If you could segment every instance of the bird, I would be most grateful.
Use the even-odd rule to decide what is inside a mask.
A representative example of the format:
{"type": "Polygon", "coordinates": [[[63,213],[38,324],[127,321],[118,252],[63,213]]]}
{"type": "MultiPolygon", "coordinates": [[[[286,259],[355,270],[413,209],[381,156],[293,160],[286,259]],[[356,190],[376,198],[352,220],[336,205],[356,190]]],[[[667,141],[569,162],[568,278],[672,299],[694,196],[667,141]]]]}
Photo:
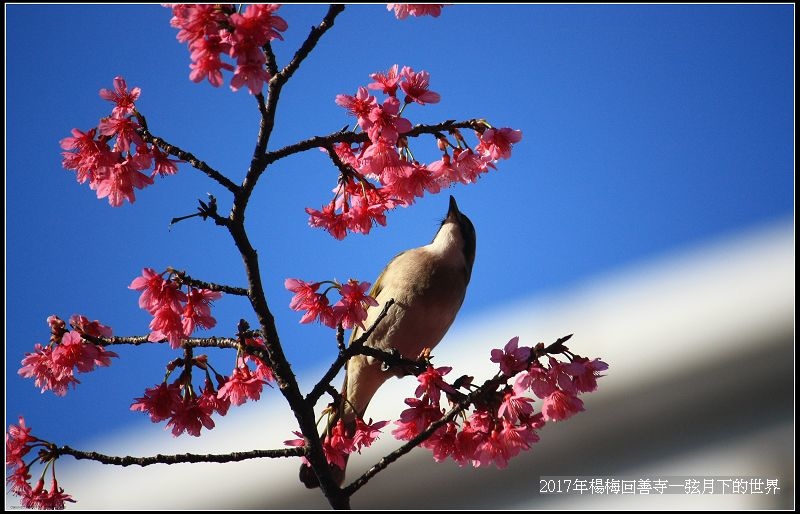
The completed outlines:
{"type": "MultiPolygon", "coordinates": [[[[476,249],[476,234],[472,221],[459,210],[455,199],[451,194],[447,214],[430,244],[402,252],[393,258],[378,277],[370,292],[378,305],[369,307],[364,327],[372,327],[384,306],[391,298],[394,302],[363,344],[386,351],[395,352],[408,359],[417,359],[425,349],[433,349],[441,340],[454,321],[464,300],[472,272],[476,249]]],[[[363,419],[367,407],[380,386],[391,377],[404,375],[404,370],[387,368],[378,359],[356,354],[348,360],[341,392],[341,402],[326,426],[328,431],[341,418],[348,436],[354,435],[357,417],[363,419]]],[[[300,480],[309,488],[319,487],[319,482],[312,469],[303,463],[300,470],[300,480]]],[[[345,470],[331,464],[331,473],[340,487],[344,480],[345,470]]],[[[350,345],[365,331],[357,327],[352,330],[350,345]]]]}

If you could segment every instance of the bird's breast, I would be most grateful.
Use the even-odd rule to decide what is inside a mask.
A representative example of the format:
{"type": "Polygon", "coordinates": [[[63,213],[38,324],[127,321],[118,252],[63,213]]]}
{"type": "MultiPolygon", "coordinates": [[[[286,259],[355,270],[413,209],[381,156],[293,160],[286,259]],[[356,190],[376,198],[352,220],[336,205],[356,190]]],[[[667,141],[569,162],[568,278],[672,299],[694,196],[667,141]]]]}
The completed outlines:
{"type": "Polygon", "coordinates": [[[469,277],[464,262],[420,248],[402,254],[388,267],[381,279],[382,287],[377,297],[379,306],[370,309],[367,325],[371,323],[386,301],[393,297],[395,304],[373,334],[368,344],[386,349],[396,348],[406,358],[416,358],[424,348],[433,348],[438,344],[455,318],[464,298],[469,277]]]}

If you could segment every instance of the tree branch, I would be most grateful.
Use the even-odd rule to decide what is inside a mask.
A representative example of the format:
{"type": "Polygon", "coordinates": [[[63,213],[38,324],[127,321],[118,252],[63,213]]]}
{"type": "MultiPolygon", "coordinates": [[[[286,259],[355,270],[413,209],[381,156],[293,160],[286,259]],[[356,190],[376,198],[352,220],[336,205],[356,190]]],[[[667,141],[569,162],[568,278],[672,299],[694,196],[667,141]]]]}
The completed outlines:
{"type": "Polygon", "coordinates": [[[233,295],[242,296],[248,296],[248,290],[244,288],[225,285],[202,281],[188,276],[185,272],[168,267],[167,271],[173,274],[181,284],[187,285],[198,288],[211,290],[233,295]]]}
{"type": "Polygon", "coordinates": [[[262,48],[265,54],[266,60],[266,68],[271,77],[278,73],[278,69],[276,57],[272,48],[270,40],[262,48]]]}
{"type": "MultiPolygon", "coordinates": [[[[325,136],[315,136],[291,145],[266,153],[264,158],[267,165],[291,155],[318,148],[325,148],[338,143],[366,143],[369,139],[368,134],[342,130],[325,136]]],[[[417,137],[424,134],[438,134],[453,129],[462,129],[470,128],[478,131],[487,127],[485,121],[480,119],[472,119],[463,121],[456,121],[450,120],[437,124],[430,125],[422,124],[414,126],[412,130],[401,135],[407,137],[417,137]]]]}
{"type": "Polygon", "coordinates": [[[232,452],[228,454],[194,454],[190,453],[171,455],[165,455],[159,454],[151,457],[115,456],[106,455],[95,452],[88,452],[74,449],[66,445],[58,447],[52,443],[48,449],[56,456],[69,455],[78,460],[93,460],[104,464],[121,466],[125,467],[135,465],[144,467],[155,464],[168,464],[211,462],[220,463],[235,462],[258,458],[278,458],[303,456],[306,448],[300,447],[264,450],[256,450],[237,452],[232,452]]]}
{"type": "MultiPolygon", "coordinates": [[[[101,337],[93,336],[86,334],[82,334],[82,338],[87,340],[93,343],[105,346],[122,345],[126,345],[139,346],[145,344],[159,344],[167,342],[167,338],[157,341],[149,341],[147,335],[139,336],[123,336],[101,337]]],[[[207,338],[188,338],[184,340],[183,345],[187,345],[191,347],[202,347],[231,348],[235,349],[239,347],[239,341],[234,338],[225,338],[212,336],[207,338]]]]}
{"type": "MultiPolygon", "coordinates": [[[[264,158],[274,126],[277,106],[282,89],[307,56],[319,41],[323,34],[333,26],[336,16],[344,10],[344,5],[332,4],[319,26],[312,28],[310,33],[293,58],[281,71],[273,75],[269,82],[266,106],[258,105],[261,113],[261,124],[255,152],[249,169],[241,187],[241,194],[237,195],[232,211],[232,217],[242,217],[251,194],[260,176],[269,164],[264,158]]],[[[275,64],[271,49],[267,54],[268,64],[275,64]]]]}
{"type": "Polygon", "coordinates": [[[389,299],[385,304],[373,323],[363,334],[353,341],[349,347],[343,351],[340,350],[339,354],[328,370],[305,398],[306,402],[313,407],[325,392],[327,387],[339,372],[349,358],[356,354],[379,324],[386,316],[390,307],[395,303],[394,299],[389,299]]]}
{"type": "MultiPolygon", "coordinates": [[[[261,160],[261,157],[266,150],[268,139],[274,123],[274,105],[272,109],[273,114],[270,117],[270,110],[265,102],[263,94],[259,93],[255,96],[258,106],[259,112],[261,116],[258,135],[256,144],[251,161],[250,170],[257,169],[261,160]]],[[[269,97],[272,98],[272,87],[269,86],[269,97]]]]}
{"type": "Polygon", "coordinates": [[[143,139],[147,142],[155,145],[167,153],[187,162],[197,169],[201,171],[227,189],[235,194],[239,191],[239,186],[204,162],[200,160],[191,153],[183,150],[176,146],[169,143],[162,138],[155,136],[149,131],[145,117],[141,113],[137,112],[135,114],[141,127],[138,132],[143,139]]]}
{"type": "Polygon", "coordinates": [[[292,60],[276,75],[277,81],[282,84],[287,82],[298,68],[302,62],[316,46],[323,34],[333,26],[335,19],[346,7],[342,4],[330,4],[328,12],[318,27],[312,27],[309,35],[295,54],[292,60]]]}

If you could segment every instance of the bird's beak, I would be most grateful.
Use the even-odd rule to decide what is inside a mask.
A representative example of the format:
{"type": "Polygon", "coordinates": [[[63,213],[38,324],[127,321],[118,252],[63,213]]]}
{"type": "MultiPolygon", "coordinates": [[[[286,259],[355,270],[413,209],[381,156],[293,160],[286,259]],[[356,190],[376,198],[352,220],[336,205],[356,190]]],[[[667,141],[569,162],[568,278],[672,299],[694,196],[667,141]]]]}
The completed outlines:
{"type": "Polygon", "coordinates": [[[450,194],[449,207],[447,215],[447,218],[457,219],[457,216],[460,212],[457,205],[455,198],[450,194]]]}

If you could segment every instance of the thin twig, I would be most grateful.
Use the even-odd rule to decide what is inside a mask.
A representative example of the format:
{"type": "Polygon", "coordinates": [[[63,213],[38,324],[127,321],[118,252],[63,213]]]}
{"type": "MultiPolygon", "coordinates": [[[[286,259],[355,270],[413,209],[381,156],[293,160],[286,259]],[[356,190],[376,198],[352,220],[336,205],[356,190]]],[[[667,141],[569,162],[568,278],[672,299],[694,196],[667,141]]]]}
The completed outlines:
{"type": "Polygon", "coordinates": [[[299,67],[302,62],[316,46],[323,34],[333,26],[335,18],[346,8],[343,4],[332,4],[319,26],[312,28],[309,35],[301,46],[297,51],[292,59],[276,76],[278,82],[283,83],[287,82],[299,67]]]}
{"type": "Polygon", "coordinates": [[[66,445],[62,446],[51,445],[50,450],[57,456],[68,455],[80,460],[93,460],[105,464],[121,466],[125,467],[135,465],[144,467],[155,464],[165,464],[194,463],[207,462],[220,463],[235,462],[258,458],[278,458],[302,456],[305,454],[305,447],[233,452],[226,454],[194,454],[190,453],[170,455],[164,455],[160,454],[148,457],[118,456],[111,456],[93,452],[88,452],[74,449],[66,445]]]}
{"type": "Polygon", "coordinates": [[[147,142],[155,145],[167,153],[187,162],[197,169],[201,171],[227,189],[235,194],[239,191],[239,187],[229,179],[203,161],[202,161],[189,152],[185,151],[178,147],[153,134],[149,131],[145,117],[140,113],[136,112],[136,116],[141,128],[138,131],[143,140],[147,142]]]}
{"type": "MultiPolygon", "coordinates": [[[[338,131],[325,136],[315,136],[267,153],[264,158],[267,165],[291,155],[318,148],[326,148],[337,143],[364,143],[370,139],[365,132],[357,133],[350,131],[338,131]]],[[[401,135],[408,137],[416,137],[426,134],[436,134],[453,129],[462,128],[471,128],[477,131],[486,127],[484,120],[478,119],[472,119],[463,121],[454,121],[450,120],[437,124],[430,125],[422,124],[414,126],[412,130],[401,135]]]]}
{"type": "Polygon", "coordinates": [[[181,284],[187,285],[198,288],[211,290],[233,295],[242,296],[248,296],[248,291],[246,288],[231,286],[198,280],[191,277],[182,271],[169,268],[166,270],[174,274],[174,275],[181,284]]]}
{"type": "MultiPolygon", "coordinates": [[[[258,105],[261,113],[261,123],[253,159],[236,197],[231,212],[231,219],[243,219],[247,204],[260,176],[265,170],[269,163],[265,158],[268,145],[274,126],[277,107],[282,89],[304,60],[319,41],[323,34],[333,26],[336,16],[344,10],[344,5],[335,4],[330,6],[327,13],[318,26],[312,28],[304,43],[300,46],[292,60],[279,72],[274,74],[268,84],[266,106],[258,105]]],[[[270,52],[266,56],[270,60],[270,52]]]]}

